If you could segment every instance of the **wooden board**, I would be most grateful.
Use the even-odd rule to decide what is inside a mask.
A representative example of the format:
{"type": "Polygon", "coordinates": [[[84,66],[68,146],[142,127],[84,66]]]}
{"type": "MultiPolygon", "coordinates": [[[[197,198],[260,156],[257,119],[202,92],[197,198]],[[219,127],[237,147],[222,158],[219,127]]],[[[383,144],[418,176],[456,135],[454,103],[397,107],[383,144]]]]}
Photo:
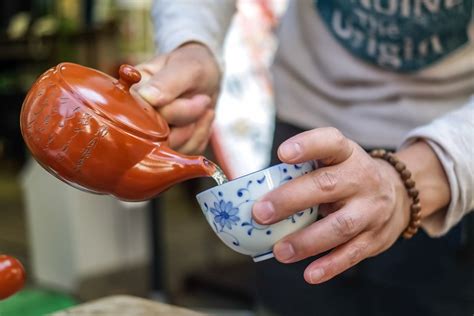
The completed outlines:
{"type": "Polygon", "coordinates": [[[113,296],[86,303],[52,314],[55,316],[67,316],[76,315],[80,316],[89,315],[124,315],[131,316],[138,315],[177,316],[202,316],[203,314],[183,308],[131,296],[120,295],[118,296],[113,296]]]}

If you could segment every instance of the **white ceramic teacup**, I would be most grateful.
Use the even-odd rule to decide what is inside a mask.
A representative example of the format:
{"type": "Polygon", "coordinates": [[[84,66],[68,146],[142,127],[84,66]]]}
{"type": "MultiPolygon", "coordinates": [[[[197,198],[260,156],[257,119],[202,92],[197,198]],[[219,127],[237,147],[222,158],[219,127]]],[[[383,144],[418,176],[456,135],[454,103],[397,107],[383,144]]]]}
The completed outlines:
{"type": "Polygon", "coordinates": [[[199,193],[196,197],[204,215],[214,231],[225,244],[237,252],[251,256],[256,262],[268,259],[273,257],[272,247],[277,241],[287,235],[311,224],[316,220],[318,207],[316,206],[299,212],[277,223],[270,225],[259,225],[252,217],[252,207],[255,201],[268,192],[288,181],[307,173],[315,169],[315,162],[307,162],[300,164],[292,165],[283,163],[241,177],[199,193]]]}

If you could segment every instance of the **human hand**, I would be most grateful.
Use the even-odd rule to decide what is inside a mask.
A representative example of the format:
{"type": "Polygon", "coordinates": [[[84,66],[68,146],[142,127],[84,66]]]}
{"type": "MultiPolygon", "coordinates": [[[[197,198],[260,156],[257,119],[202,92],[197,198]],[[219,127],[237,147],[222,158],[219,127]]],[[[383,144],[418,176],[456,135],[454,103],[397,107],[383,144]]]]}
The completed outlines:
{"type": "Polygon", "coordinates": [[[310,160],[317,160],[323,166],[308,174],[293,180],[267,194],[253,206],[253,216],[259,224],[270,224],[286,218],[299,211],[320,204],[319,210],[324,218],[299,231],[285,237],[275,244],[273,249],[276,259],[283,263],[292,263],[331,250],[330,252],[311,263],[304,272],[304,278],[309,283],[315,284],[325,282],[367,258],[378,254],[389,248],[396,240],[408,224],[410,217],[409,210],[410,200],[397,171],[386,161],[372,158],[358,145],[345,137],[335,128],[319,128],[299,134],[284,142],[279,148],[278,156],[285,163],[299,163],[310,160]]]}
{"type": "Polygon", "coordinates": [[[205,149],[210,138],[212,124],[215,114],[215,105],[218,94],[220,78],[220,72],[216,61],[213,55],[204,45],[197,43],[188,43],[167,54],[157,56],[150,60],[135,67],[141,72],[143,80],[136,87],[138,94],[156,109],[170,125],[171,129],[169,137],[170,147],[185,154],[202,153],[205,149]]]}

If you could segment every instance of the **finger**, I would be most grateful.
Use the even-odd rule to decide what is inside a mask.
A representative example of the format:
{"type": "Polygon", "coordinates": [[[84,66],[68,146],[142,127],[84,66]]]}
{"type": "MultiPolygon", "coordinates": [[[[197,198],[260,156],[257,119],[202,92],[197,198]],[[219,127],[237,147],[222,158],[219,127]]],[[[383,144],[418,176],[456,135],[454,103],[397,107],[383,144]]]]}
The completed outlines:
{"type": "Polygon", "coordinates": [[[195,63],[186,64],[181,61],[171,61],[169,58],[162,67],[142,86],[138,89],[138,93],[148,102],[152,105],[157,107],[165,105],[171,102],[176,98],[200,84],[201,68],[195,63]]]}
{"type": "Polygon", "coordinates": [[[354,202],[352,205],[348,205],[337,211],[303,229],[289,235],[285,237],[274,245],[273,251],[277,260],[284,263],[289,263],[294,262],[316,255],[334,248],[345,243],[359,234],[368,227],[368,221],[366,213],[360,211],[360,210],[354,202]]]}
{"type": "Polygon", "coordinates": [[[142,73],[143,72],[144,72],[152,76],[153,74],[158,72],[165,65],[169,58],[169,55],[159,55],[146,62],[137,65],[134,67],[142,73]]]}
{"type": "Polygon", "coordinates": [[[210,134],[197,149],[196,152],[197,154],[201,154],[205,151],[208,146],[210,139],[210,134]]]}
{"type": "Polygon", "coordinates": [[[271,191],[253,205],[253,216],[256,221],[261,224],[270,224],[284,219],[297,212],[313,206],[325,203],[330,203],[343,200],[352,195],[357,191],[357,187],[349,181],[350,177],[344,175],[340,168],[330,166],[321,168],[290,181],[271,191]]]}
{"type": "Polygon", "coordinates": [[[184,145],[192,136],[194,132],[195,127],[195,123],[180,127],[175,127],[171,128],[170,134],[168,139],[170,148],[175,149],[173,150],[178,150],[178,148],[184,145]]]}
{"type": "Polygon", "coordinates": [[[139,83],[138,83],[133,87],[138,88],[142,86],[149,81],[149,79],[153,77],[153,73],[154,74],[160,71],[160,70],[165,64],[168,57],[167,55],[161,55],[157,57],[156,57],[149,61],[138,65],[134,67],[140,72],[142,78],[139,83]]]}
{"type": "Polygon", "coordinates": [[[212,125],[215,115],[215,110],[208,110],[200,120],[196,124],[196,126],[192,136],[183,146],[178,149],[178,151],[187,154],[194,154],[201,153],[197,150],[202,147],[205,142],[207,144],[211,133],[212,125]]]}
{"type": "Polygon", "coordinates": [[[366,235],[361,235],[356,238],[336,248],[326,255],[312,262],[305,270],[304,277],[307,282],[311,284],[318,284],[329,280],[341,273],[352,267],[361,261],[371,256],[372,254],[372,247],[369,239],[366,235]]]}
{"type": "Polygon", "coordinates": [[[326,165],[330,165],[337,164],[348,159],[351,155],[353,151],[353,147],[352,142],[347,139],[339,130],[331,127],[320,128],[301,133],[287,140],[281,144],[278,150],[278,156],[283,162],[292,163],[299,163],[310,160],[320,160],[326,165]]]}
{"type": "Polygon", "coordinates": [[[159,107],[159,112],[168,123],[172,125],[178,126],[182,126],[190,124],[195,122],[204,115],[205,111],[211,107],[211,98],[208,96],[200,94],[202,95],[196,95],[190,98],[179,98],[168,104],[160,108],[159,107]]]}

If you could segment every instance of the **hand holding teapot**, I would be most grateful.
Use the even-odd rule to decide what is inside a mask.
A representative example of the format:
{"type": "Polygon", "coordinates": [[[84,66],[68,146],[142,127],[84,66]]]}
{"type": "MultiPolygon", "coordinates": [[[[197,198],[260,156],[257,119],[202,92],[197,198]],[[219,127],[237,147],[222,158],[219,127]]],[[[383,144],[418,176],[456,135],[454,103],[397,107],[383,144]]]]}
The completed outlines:
{"type": "Polygon", "coordinates": [[[140,81],[141,73],[130,65],[121,65],[118,80],[99,71],[72,63],[63,63],[50,69],[38,78],[27,95],[23,104],[20,119],[22,135],[34,158],[49,172],[67,183],[79,188],[101,194],[111,194],[122,200],[136,201],[149,199],[177,183],[191,178],[211,176],[219,172],[219,168],[212,162],[201,156],[188,156],[177,153],[169,148],[168,141],[170,130],[167,122],[150,105],[129,88],[140,81]]]}

